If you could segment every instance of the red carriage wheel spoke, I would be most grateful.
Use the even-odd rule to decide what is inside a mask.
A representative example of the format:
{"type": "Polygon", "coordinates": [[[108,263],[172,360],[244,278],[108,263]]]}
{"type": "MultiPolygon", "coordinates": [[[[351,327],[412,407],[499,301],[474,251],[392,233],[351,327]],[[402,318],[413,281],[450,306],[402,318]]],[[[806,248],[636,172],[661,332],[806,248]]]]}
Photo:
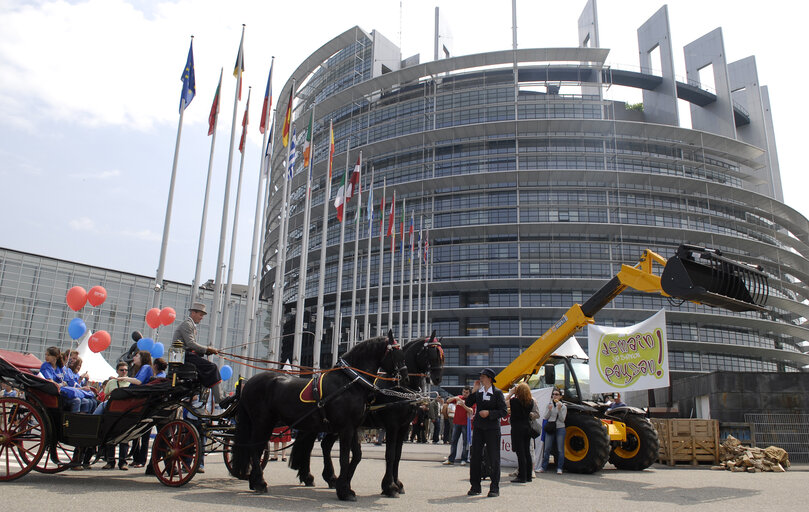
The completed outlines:
{"type": "Polygon", "coordinates": [[[7,397],[0,399],[0,422],[2,426],[0,433],[1,442],[0,449],[0,480],[5,481],[13,480],[24,475],[34,468],[41,458],[45,450],[45,435],[43,415],[30,403],[20,398],[7,397]]]}

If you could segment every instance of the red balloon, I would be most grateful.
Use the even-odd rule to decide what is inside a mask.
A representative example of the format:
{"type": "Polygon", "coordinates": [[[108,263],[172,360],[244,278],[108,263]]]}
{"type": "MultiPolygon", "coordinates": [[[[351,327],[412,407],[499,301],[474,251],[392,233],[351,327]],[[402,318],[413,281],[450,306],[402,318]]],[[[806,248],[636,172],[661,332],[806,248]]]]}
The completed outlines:
{"type": "Polygon", "coordinates": [[[69,307],[74,311],[78,311],[86,304],[87,300],[87,293],[83,287],[79,286],[74,286],[68,290],[66,297],[66,302],[69,307]]]}
{"type": "Polygon", "coordinates": [[[111,338],[110,334],[106,331],[101,330],[97,331],[91,335],[88,341],[88,345],[91,351],[95,353],[98,353],[108,348],[111,342],[111,338]]]}
{"type": "Polygon", "coordinates": [[[93,286],[87,293],[87,301],[94,307],[101,305],[105,301],[107,297],[107,293],[104,287],[100,286],[93,286]]]}
{"type": "Polygon", "coordinates": [[[165,307],[160,311],[159,316],[160,321],[162,325],[169,325],[175,321],[176,317],[176,313],[174,309],[170,307],[165,307]]]}
{"type": "Polygon", "coordinates": [[[160,309],[156,308],[152,308],[146,312],[146,322],[149,327],[153,329],[157,328],[161,325],[160,316],[160,309]]]}

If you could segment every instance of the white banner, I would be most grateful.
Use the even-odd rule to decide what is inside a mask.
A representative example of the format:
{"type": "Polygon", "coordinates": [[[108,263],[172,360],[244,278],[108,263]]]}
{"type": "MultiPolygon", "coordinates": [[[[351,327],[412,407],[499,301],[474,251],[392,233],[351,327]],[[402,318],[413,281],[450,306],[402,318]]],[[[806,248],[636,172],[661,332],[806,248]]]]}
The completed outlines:
{"type": "Polygon", "coordinates": [[[589,325],[590,390],[594,393],[651,389],[669,386],[668,348],[665,317],[665,310],[661,310],[645,321],[631,326],[618,328],[589,325]]]}

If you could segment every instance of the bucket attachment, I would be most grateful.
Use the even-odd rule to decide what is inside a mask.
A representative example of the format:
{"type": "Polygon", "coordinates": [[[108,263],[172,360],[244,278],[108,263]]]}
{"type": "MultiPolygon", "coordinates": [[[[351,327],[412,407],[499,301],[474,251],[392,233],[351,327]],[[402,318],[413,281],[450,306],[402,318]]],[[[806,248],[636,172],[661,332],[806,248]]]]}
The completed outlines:
{"type": "Polygon", "coordinates": [[[768,296],[767,278],[761,268],[728,259],[722,256],[720,251],[683,244],[678,248],[675,255],[668,259],[661,277],[661,285],[664,292],[673,297],[739,312],[764,309],[768,296]]]}

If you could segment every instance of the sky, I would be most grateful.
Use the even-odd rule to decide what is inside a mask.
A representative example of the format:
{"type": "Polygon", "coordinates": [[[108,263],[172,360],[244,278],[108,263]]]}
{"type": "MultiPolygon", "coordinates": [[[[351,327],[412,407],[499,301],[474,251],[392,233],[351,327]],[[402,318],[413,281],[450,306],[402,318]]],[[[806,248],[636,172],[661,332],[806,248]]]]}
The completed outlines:
{"type": "MultiPolygon", "coordinates": [[[[235,83],[232,73],[243,23],[245,27],[245,87],[253,87],[238,223],[234,283],[247,283],[261,149],[258,121],[271,58],[275,56],[273,87],[276,95],[298,64],[330,39],[354,26],[377,31],[401,47],[403,57],[420,54],[422,63],[433,57],[434,8],[438,6],[452,33],[454,56],[512,48],[511,0],[362,0],[281,2],[193,0],[58,0],[0,0],[0,219],[0,247],[153,277],[158,265],[179,116],[180,78],[193,34],[197,94],[184,114],[164,279],[190,283],[194,276],[211,139],[207,134],[207,120],[221,67],[225,69],[202,269],[202,282],[213,277],[217,259],[235,83]]],[[[807,112],[802,87],[809,73],[799,59],[804,47],[804,19],[786,1],[675,0],[668,4],[676,75],[685,77],[682,47],[721,25],[728,62],[755,55],[761,84],[769,86],[785,202],[808,217],[802,145],[807,112]]],[[[577,21],[586,1],[553,2],[517,0],[518,48],[577,46],[577,21]]],[[[611,49],[606,63],[619,68],[638,68],[636,29],[664,4],[656,1],[598,0],[600,47],[611,49]]],[[[627,102],[641,102],[640,92],[616,87],[609,96],[627,102]]],[[[229,218],[232,223],[240,156],[235,150],[229,218]]],[[[239,121],[243,117],[245,95],[237,110],[239,121]]],[[[226,257],[232,236],[228,229],[226,257]]],[[[238,147],[240,126],[234,138],[238,147]]]]}

